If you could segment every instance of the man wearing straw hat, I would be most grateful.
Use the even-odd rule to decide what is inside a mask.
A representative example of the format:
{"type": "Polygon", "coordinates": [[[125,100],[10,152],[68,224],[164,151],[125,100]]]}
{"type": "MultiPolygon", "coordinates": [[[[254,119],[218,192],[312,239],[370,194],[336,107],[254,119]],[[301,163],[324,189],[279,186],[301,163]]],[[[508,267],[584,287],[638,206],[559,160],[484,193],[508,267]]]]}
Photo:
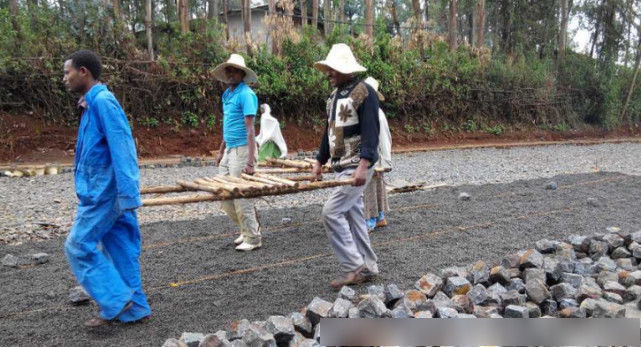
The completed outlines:
{"type": "Polygon", "coordinates": [[[378,273],[377,259],[370,242],[363,210],[363,194],[365,186],[372,179],[374,163],[378,160],[379,123],[378,118],[379,108],[377,94],[372,87],[355,78],[355,74],[367,70],[356,61],[349,47],[343,43],[333,45],[326,59],[314,64],[314,67],[327,75],[331,85],[335,88],[327,101],[327,118],[326,128],[312,172],[319,179],[321,175],[321,168],[330,158],[333,170],[337,173],[337,178],[351,178],[355,181],[352,186],[345,186],[335,189],[324,206],[322,212],[323,222],[335,254],[339,261],[339,274],[329,285],[337,289],[345,285],[360,283],[369,280],[378,273]]]}
{"type": "MultiPolygon", "coordinates": [[[[215,68],[214,75],[218,80],[227,84],[228,88],[223,94],[222,98],[223,112],[223,139],[216,160],[220,174],[240,177],[242,173],[253,175],[257,157],[256,152],[254,122],[258,106],[257,96],[247,84],[257,83],[257,76],[251,69],[247,68],[243,57],[237,54],[232,54],[228,60],[215,68]]],[[[250,251],[262,247],[260,230],[255,208],[250,200],[245,199],[222,201],[222,208],[231,219],[240,229],[240,235],[235,241],[237,251],[250,251]]]]}

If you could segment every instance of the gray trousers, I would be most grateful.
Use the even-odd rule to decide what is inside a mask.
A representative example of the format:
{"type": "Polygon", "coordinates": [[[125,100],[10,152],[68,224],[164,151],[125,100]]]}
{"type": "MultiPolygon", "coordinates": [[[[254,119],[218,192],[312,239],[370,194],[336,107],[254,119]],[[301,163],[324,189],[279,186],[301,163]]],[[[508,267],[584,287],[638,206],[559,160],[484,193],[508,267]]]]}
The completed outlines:
{"type": "MultiPolygon", "coordinates": [[[[322,211],[322,219],[332,247],[340,265],[340,272],[350,272],[363,265],[373,273],[378,273],[377,258],[371,246],[363,210],[363,193],[366,186],[372,178],[373,169],[368,170],[366,185],[359,186],[342,186],[334,189],[329,199],[325,204],[322,211]]],[[[351,177],[355,169],[347,169],[336,174],[336,179],[343,179],[351,177]]]]}
{"type": "MultiPolygon", "coordinates": [[[[261,237],[257,215],[253,202],[249,199],[236,199],[232,200],[226,200],[221,202],[221,207],[230,218],[239,228],[246,241],[251,244],[257,244],[261,241],[261,237]]],[[[248,146],[230,148],[226,148],[219,167],[219,174],[239,177],[246,165],[249,157],[249,150],[248,146]]]]}

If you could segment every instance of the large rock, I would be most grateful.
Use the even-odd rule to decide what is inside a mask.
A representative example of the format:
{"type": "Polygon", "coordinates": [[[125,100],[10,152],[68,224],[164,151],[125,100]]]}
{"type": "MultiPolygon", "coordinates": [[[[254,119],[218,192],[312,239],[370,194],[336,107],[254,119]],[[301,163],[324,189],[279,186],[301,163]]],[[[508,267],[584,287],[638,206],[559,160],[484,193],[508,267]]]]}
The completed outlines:
{"type": "Polygon", "coordinates": [[[489,287],[488,286],[487,293],[488,298],[486,301],[487,304],[492,304],[497,306],[501,306],[502,304],[501,294],[507,292],[507,291],[503,286],[498,283],[496,283],[489,287]]]}
{"type": "MultiPolygon", "coordinates": [[[[401,303],[401,304],[397,305],[391,312],[391,317],[397,319],[411,318],[413,316],[417,318],[407,306],[401,303]]],[[[420,312],[424,312],[426,311],[422,311],[420,312]]]]}
{"type": "Polygon", "coordinates": [[[537,304],[530,302],[526,302],[526,305],[524,305],[528,308],[529,314],[529,318],[540,318],[542,314],[541,309],[537,304]]]}
{"type": "Polygon", "coordinates": [[[624,318],[625,316],[626,310],[624,306],[614,303],[608,302],[604,300],[598,300],[596,303],[592,313],[592,318],[624,318]]]}
{"type": "Polygon", "coordinates": [[[77,305],[84,304],[88,303],[91,298],[84,288],[81,286],[76,286],[70,290],[69,296],[69,300],[74,304],[77,305]]]}
{"type": "MultiPolygon", "coordinates": [[[[547,280],[551,282],[551,283],[555,283],[559,281],[561,276],[563,272],[559,260],[551,257],[544,257],[543,270],[545,273],[547,280]]],[[[539,270],[537,269],[526,269],[530,271],[535,270],[539,270]]]]}
{"type": "Polygon", "coordinates": [[[441,271],[441,277],[444,281],[445,280],[449,277],[457,276],[466,278],[469,281],[473,281],[473,277],[472,275],[466,268],[462,267],[452,266],[453,267],[448,267],[442,270],[441,271]]]}
{"type": "Polygon", "coordinates": [[[543,254],[548,254],[553,253],[556,251],[557,245],[560,243],[557,241],[551,241],[547,239],[543,239],[538,241],[535,243],[535,249],[539,252],[543,254]]]}
{"type": "MultiPolygon", "coordinates": [[[[287,346],[292,339],[294,338],[296,331],[291,319],[283,316],[272,316],[267,319],[265,329],[268,333],[272,334],[278,346],[287,346]]],[[[348,317],[346,313],[344,317],[348,317]]],[[[338,300],[345,300],[339,298],[338,300]]],[[[346,302],[352,303],[346,300],[346,302]]]]}
{"type": "Polygon", "coordinates": [[[360,318],[376,318],[391,317],[391,312],[387,308],[382,300],[376,296],[371,296],[359,302],[358,306],[359,314],[360,318]]]}
{"type": "Polygon", "coordinates": [[[590,240],[588,237],[580,235],[570,235],[568,238],[568,242],[572,245],[575,251],[580,252],[584,252],[584,253],[589,251],[590,240]]]}
{"type": "Polygon", "coordinates": [[[528,308],[524,306],[514,305],[509,305],[505,308],[504,317],[507,318],[529,318],[529,310],[528,308]]]}
{"type": "Polygon", "coordinates": [[[479,318],[491,318],[491,315],[496,314],[498,314],[498,309],[494,306],[475,306],[474,309],[474,315],[479,318]]]}
{"type": "Polygon", "coordinates": [[[584,311],[577,307],[569,307],[559,311],[559,317],[564,318],[586,318],[586,315],[584,311]]]}
{"type": "Polygon", "coordinates": [[[577,289],[575,289],[572,285],[565,283],[561,283],[550,287],[550,291],[552,296],[556,301],[560,301],[562,299],[566,298],[575,299],[578,293],[577,289]]]}
{"type": "Polygon", "coordinates": [[[623,299],[620,295],[610,292],[605,292],[603,296],[603,297],[606,301],[618,304],[623,304],[623,299]]]}
{"type": "Polygon", "coordinates": [[[617,266],[622,269],[631,272],[636,270],[637,262],[635,258],[620,258],[616,260],[616,262],[617,266]]]}
{"type": "Polygon", "coordinates": [[[385,288],[381,285],[370,285],[372,286],[368,286],[367,290],[369,295],[372,296],[377,296],[381,301],[385,302],[386,298],[385,293],[385,288]]]}
{"type": "Polygon", "coordinates": [[[472,265],[469,272],[470,272],[472,279],[472,283],[476,285],[476,284],[480,284],[487,285],[489,280],[489,269],[485,262],[481,260],[472,265]]]}
{"type": "Polygon", "coordinates": [[[273,335],[268,332],[262,328],[252,324],[245,332],[242,337],[242,341],[249,347],[276,347],[276,341],[273,335]]]}
{"type": "Polygon", "coordinates": [[[427,319],[432,318],[433,318],[433,314],[429,311],[420,311],[416,313],[415,318],[427,319]]]}
{"type": "Polygon", "coordinates": [[[187,332],[183,332],[180,338],[180,341],[184,342],[188,347],[198,347],[200,344],[203,339],[204,341],[205,335],[201,333],[187,332]]]}
{"type": "Polygon", "coordinates": [[[526,301],[526,295],[523,295],[514,290],[510,291],[507,291],[501,294],[500,295],[502,302],[502,306],[505,307],[511,305],[524,305],[526,301]]]}
{"type": "Polygon", "coordinates": [[[30,257],[34,265],[44,264],[47,263],[49,260],[49,254],[42,252],[39,253],[31,254],[30,257]]]}
{"type": "Polygon", "coordinates": [[[402,302],[406,307],[412,311],[416,311],[427,302],[427,298],[425,294],[417,290],[410,290],[405,293],[402,302]]]}
{"type": "Polygon", "coordinates": [[[452,297],[451,302],[451,307],[455,308],[458,312],[471,314],[473,311],[474,305],[467,295],[456,295],[452,297]]]}
{"type": "Polygon", "coordinates": [[[481,284],[477,284],[466,294],[470,300],[474,305],[482,305],[486,302],[488,297],[486,288],[482,285],[481,284]]]}
{"type": "Polygon", "coordinates": [[[556,301],[552,299],[545,299],[540,305],[543,314],[549,316],[556,316],[558,311],[558,305],[556,301]]]}
{"type": "Polygon", "coordinates": [[[518,268],[521,256],[520,255],[516,253],[511,253],[513,254],[509,254],[502,259],[501,264],[503,267],[508,268],[518,268]]]}
{"type": "Polygon", "coordinates": [[[604,241],[592,240],[590,244],[589,253],[588,253],[593,260],[596,260],[602,257],[607,256],[609,248],[608,244],[604,241]]]}
{"type": "Polygon", "coordinates": [[[466,279],[458,276],[450,277],[446,280],[446,282],[444,290],[446,294],[450,297],[457,295],[465,295],[472,287],[470,282],[466,279]]]}
{"type": "Polygon", "coordinates": [[[354,307],[353,303],[351,301],[341,298],[337,298],[334,303],[329,313],[329,317],[336,318],[346,318],[348,317],[348,313],[350,308],[354,307]]]}
{"type": "Polygon", "coordinates": [[[610,258],[605,256],[598,258],[592,267],[592,272],[597,273],[603,271],[615,271],[616,269],[616,262],[610,258]]]}
{"type": "Polygon", "coordinates": [[[415,287],[429,298],[432,298],[442,288],[443,282],[440,276],[436,275],[432,273],[428,273],[422,277],[416,282],[415,287]]]}
{"type": "Polygon", "coordinates": [[[403,298],[404,294],[402,290],[400,290],[396,284],[390,284],[385,287],[385,302],[388,306],[392,306],[399,300],[403,298]]]}
{"type": "Polygon", "coordinates": [[[521,269],[532,268],[541,268],[543,264],[543,255],[534,249],[528,249],[521,257],[519,261],[519,266],[521,269]]]}
{"type": "Polygon", "coordinates": [[[304,336],[309,338],[313,336],[313,327],[311,322],[306,316],[299,312],[295,312],[288,315],[296,331],[300,332],[304,336]]]}
{"type": "Polygon", "coordinates": [[[640,298],[641,298],[641,286],[637,285],[633,285],[629,287],[628,287],[625,292],[623,296],[623,300],[626,302],[634,301],[640,298]]]}
{"type": "Polygon", "coordinates": [[[329,313],[333,306],[333,304],[318,297],[315,297],[312,301],[307,307],[306,314],[307,318],[311,321],[312,325],[318,324],[321,318],[327,318],[329,315],[329,313]]]}
{"type": "Polygon", "coordinates": [[[490,274],[489,278],[491,283],[500,283],[505,286],[506,285],[510,283],[510,275],[508,271],[502,266],[495,266],[490,270],[490,274]]]}
{"type": "Polygon", "coordinates": [[[604,293],[605,292],[609,292],[614,293],[620,296],[622,296],[625,294],[626,288],[622,285],[616,281],[607,281],[603,286],[604,293]]]}
{"type": "Polygon", "coordinates": [[[579,307],[579,306],[578,302],[574,299],[568,298],[564,298],[559,301],[559,309],[562,310],[566,308],[575,307],[579,307]]]}
{"type": "Polygon", "coordinates": [[[597,299],[601,297],[602,296],[602,292],[601,288],[597,285],[588,284],[584,284],[579,287],[577,298],[579,302],[581,302],[587,299],[597,299]]]}
{"type": "Polygon", "coordinates": [[[505,288],[508,290],[515,290],[522,294],[526,293],[526,287],[524,281],[520,278],[511,278],[510,282],[505,288]]]}
{"type": "Polygon", "coordinates": [[[524,279],[526,284],[530,281],[535,280],[539,280],[545,283],[546,283],[547,277],[546,273],[543,269],[533,268],[528,268],[530,269],[526,269],[523,273],[524,275],[524,279]]]}
{"type": "Polygon", "coordinates": [[[533,302],[539,305],[551,297],[551,295],[544,282],[538,279],[532,280],[526,283],[526,292],[529,299],[533,302]]]}
{"type": "Polygon", "coordinates": [[[610,233],[603,236],[603,241],[607,243],[609,248],[609,252],[611,252],[617,248],[620,247],[624,246],[624,239],[619,236],[619,235],[611,233],[610,233]]]}
{"type": "Polygon", "coordinates": [[[611,257],[613,259],[622,259],[629,258],[633,255],[624,247],[619,247],[613,250],[611,257]]]}
{"type": "Polygon", "coordinates": [[[440,318],[456,318],[456,317],[458,313],[455,309],[448,307],[439,307],[437,310],[437,317],[440,318]]]}
{"type": "Polygon", "coordinates": [[[567,283],[573,286],[574,288],[579,289],[583,282],[584,277],[580,275],[575,274],[566,272],[562,274],[560,279],[562,283],[567,283]]]}
{"type": "Polygon", "coordinates": [[[356,293],[353,289],[348,286],[343,286],[340,290],[337,297],[342,298],[351,301],[355,301],[357,297],[356,293]]]}
{"type": "Polygon", "coordinates": [[[620,273],[619,278],[619,282],[627,287],[634,285],[641,285],[641,271],[637,270],[632,272],[620,273]]]}
{"type": "Polygon", "coordinates": [[[224,347],[230,345],[230,343],[227,339],[222,337],[217,333],[217,334],[211,334],[205,335],[201,342],[199,343],[198,347],[224,347]]]}

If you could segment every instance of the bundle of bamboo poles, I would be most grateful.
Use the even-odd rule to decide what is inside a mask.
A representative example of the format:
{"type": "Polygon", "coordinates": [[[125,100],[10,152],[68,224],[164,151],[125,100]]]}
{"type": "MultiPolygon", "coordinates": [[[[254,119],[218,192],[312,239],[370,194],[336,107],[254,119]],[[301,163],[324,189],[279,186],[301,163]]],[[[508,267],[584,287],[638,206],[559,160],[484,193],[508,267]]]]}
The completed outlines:
{"type": "Polygon", "coordinates": [[[313,180],[312,175],[286,178],[260,173],[256,173],[252,175],[242,174],[240,178],[220,175],[206,178],[199,178],[192,181],[178,180],[176,185],[170,186],[147,187],[142,189],[140,194],[157,194],[196,191],[207,192],[207,195],[202,195],[152,198],[143,200],[143,206],[150,206],[192,203],[206,201],[213,201],[243,198],[253,198],[263,196],[288,194],[352,184],[354,180],[335,180],[304,182],[313,180]]]}

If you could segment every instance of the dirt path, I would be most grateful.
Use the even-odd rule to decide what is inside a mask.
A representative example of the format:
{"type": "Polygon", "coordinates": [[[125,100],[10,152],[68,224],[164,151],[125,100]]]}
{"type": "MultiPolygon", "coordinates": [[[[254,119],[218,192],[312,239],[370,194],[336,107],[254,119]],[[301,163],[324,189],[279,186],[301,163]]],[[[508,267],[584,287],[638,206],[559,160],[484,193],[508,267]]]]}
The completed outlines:
{"type": "MultiPolygon", "coordinates": [[[[81,326],[95,308],[91,306],[72,306],[67,303],[68,290],[75,285],[62,252],[62,239],[16,246],[0,245],[0,254],[42,251],[52,254],[50,262],[37,267],[21,269],[0,268],[2,281],[0,321],[4,333],[0,335],[0,345],[107,346],[160,346],[166,338],[179,336],[183,331],[212,332],[224,328],[235,319],[263,320],[274,314],[286,314],[300,309],[316,295],[333,302],[336,294],[327,286],[337,267],[322,226],[318,221],[321,206],[313,205],[307,207],[259,211],[265,228],[264,248],[248,255],[233,251],[230,221],[221,217],[183,222],[154,223],[142,226],[144,249],[141,257],[144,284],[153,309],[153,319],[145,325],[122,326],[90,332],[81,326]],[[292,224],[281,225],[282,217],[292,218],[292,224]]],[[[396,283],[407,290],[425,271],[436,271],[448,266],[470,264],[480,258],[494,263],[507,253],[530,246],[540,238],[561,239],[572,233],[592,234],[612,225],[634,231],[640,228],[638,200],[641,195],[641,177],[610,173],[557,176],[559,190],[544,190],[545,179],[497,185],[470,186],[396,195],[391,198],[390,226],[372,235],[382,274],[376,283],[396,283]],[[599,198],[604,204],[597,208],[585,204],[588,197],[599,198]],[[458,201],[457,194],[461,191],[470,192],[472,199],[466,202],[458,201]]]]}

